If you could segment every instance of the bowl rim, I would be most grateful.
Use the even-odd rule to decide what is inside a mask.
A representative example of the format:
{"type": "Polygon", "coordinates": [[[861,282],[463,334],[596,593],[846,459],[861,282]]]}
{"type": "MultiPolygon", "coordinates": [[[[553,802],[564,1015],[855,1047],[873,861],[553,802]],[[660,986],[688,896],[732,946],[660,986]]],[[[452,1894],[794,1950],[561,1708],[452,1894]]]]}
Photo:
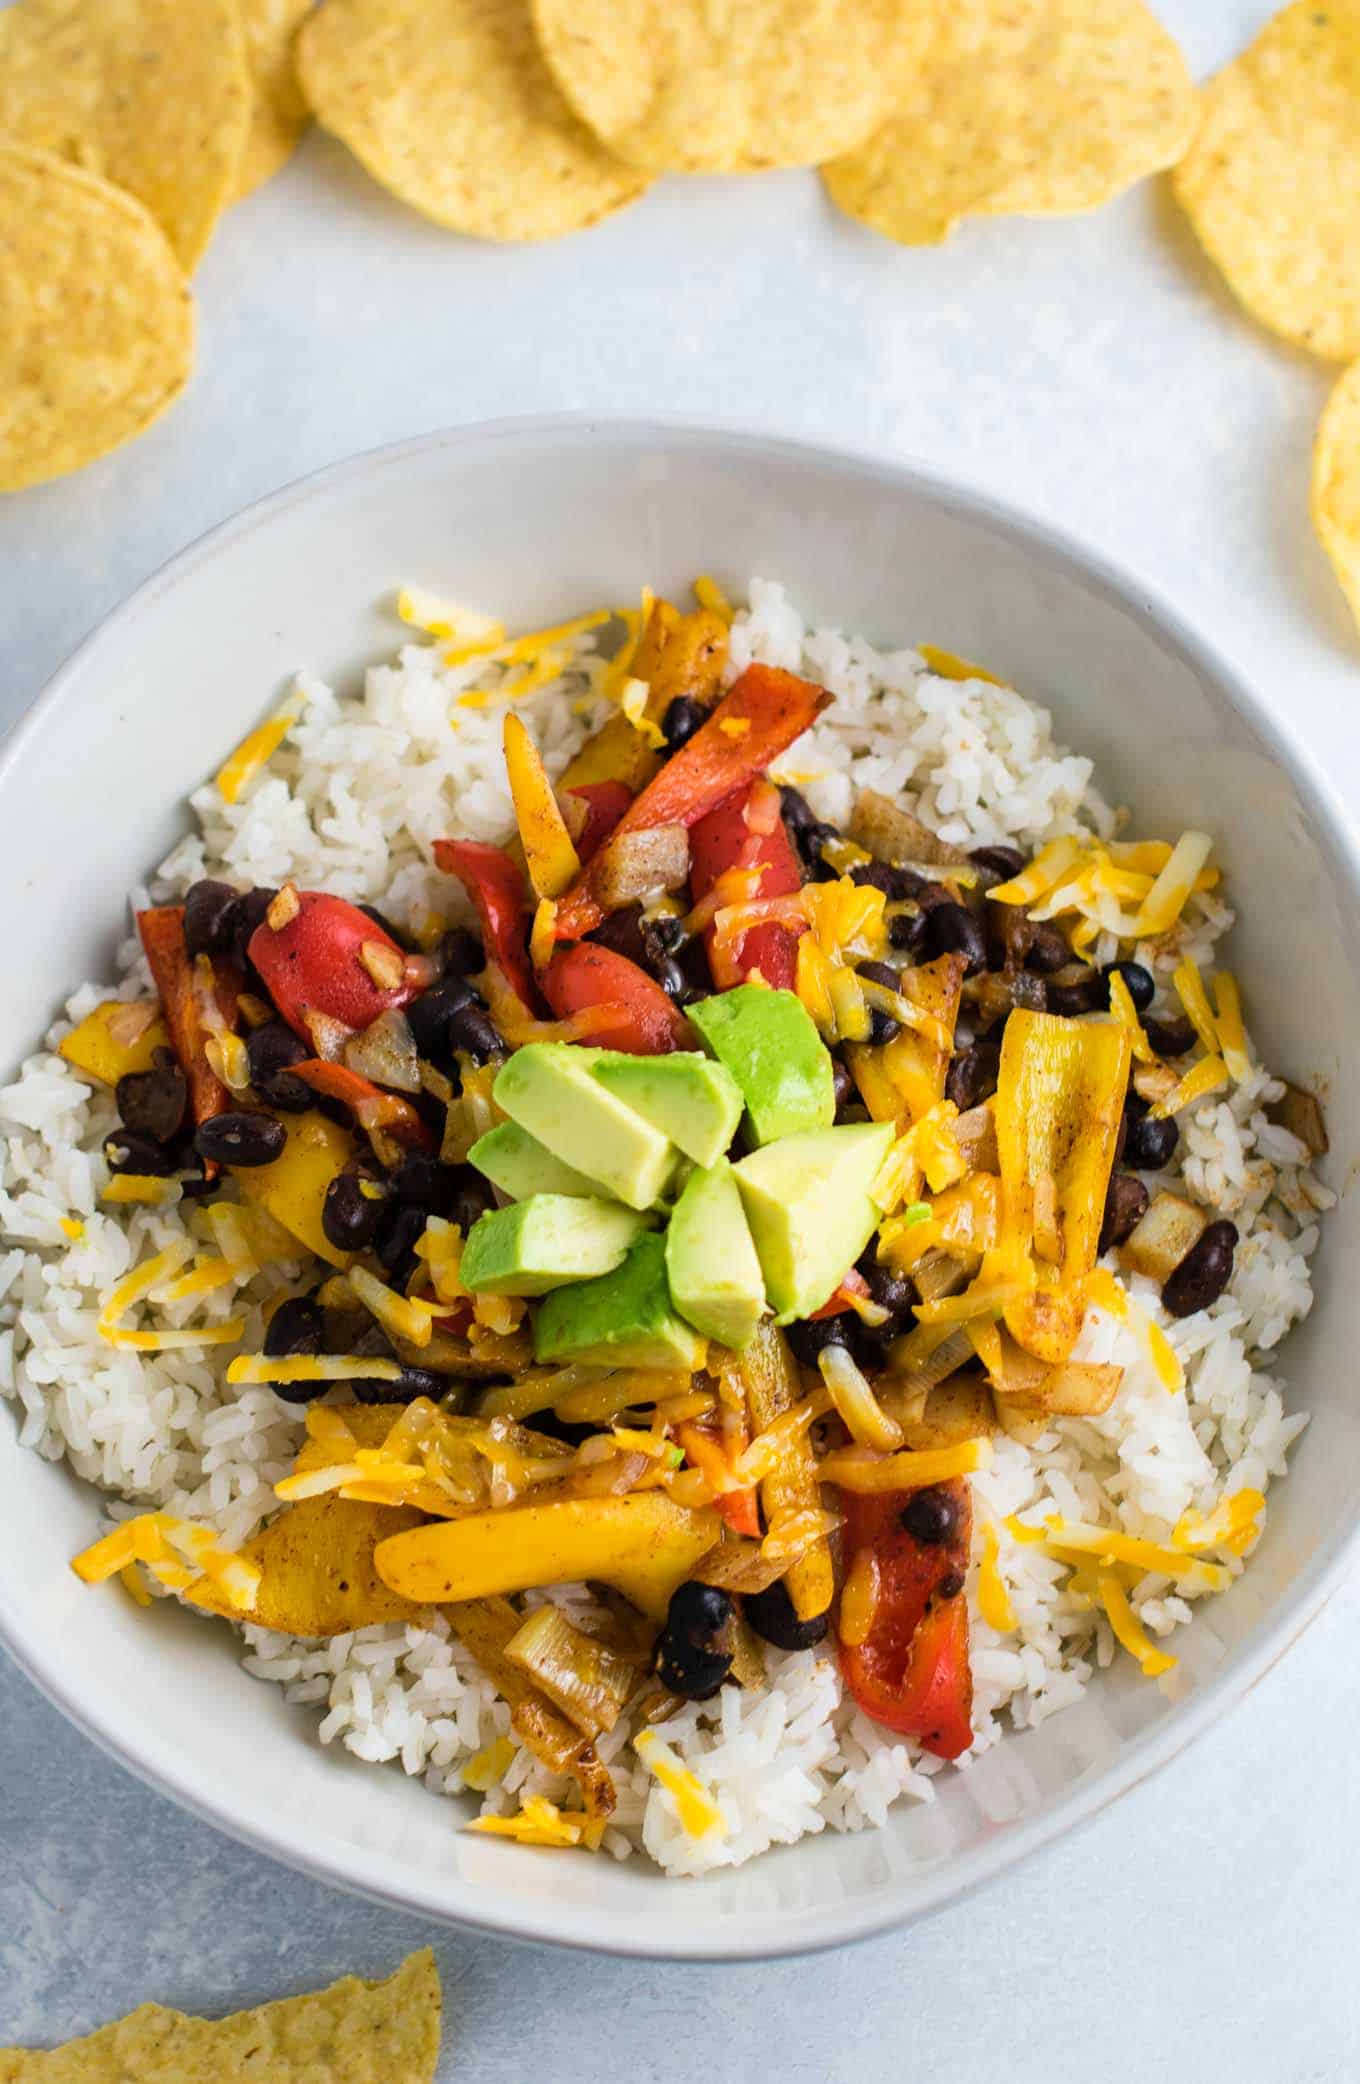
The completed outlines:
{"type": "MultiPolygon", "coordinates": [[[[885,1933],[960,1901],[1042,1847],[1084,1824],[1174,1758],[1247,1694],[1310,1625],[1341,1581],[1360,1540],[1360,1517],[1318,1551],[1275,1616],[1259,1625],[1227,1669],[1203,1683],[1193,1697],[1127,1745],[1123,1757],[1025,1823],[926,1874],[905,1903],[899,1883],[867,1900],[793,1912],[787,1932],[771,1932],[764,1917],[749,1936],[735,1930],[716,1939],[701,1914],[684,1922],[676,1896],[655,1941],[638,1919],[575,1904],[559,1912],[548,1895],[537,1901],[489,1892],[453,1874],[437,1887],[369,1849],[347,1844],[330,1857],[305,1845],[303,1832],[262,1803],[216,1801],[181,1755],[142,1723],[82,1699],[57,1660],[25,1642],[0,1609],[0,1645],[46,1698],[100,1748],[149,1786],[235,1840],[319,1881],[402,1911],[501,1937],[629,1958],[723,1963],[795,1957],[885,1933]]],[[[285,511],[383,471],[444,452],[600,439],[623,450],[657,442],[836,469],[978,520],[1108,598],[1215,685],[1284,770],[1360,894],[1360,835],[1323,765],[1278,720],[1226,656],[1154,585],[1054,523],[915,458],[880,455],[865,446],[792,437],[723,419],[699,420],[680,413],[581,410],[505,416],[441,428],[332,462],[262,496],[176,551],[88,633],[62,663],[0,747],[0,789],[111,636],[124,634],[205,564],[285,511]]]]}

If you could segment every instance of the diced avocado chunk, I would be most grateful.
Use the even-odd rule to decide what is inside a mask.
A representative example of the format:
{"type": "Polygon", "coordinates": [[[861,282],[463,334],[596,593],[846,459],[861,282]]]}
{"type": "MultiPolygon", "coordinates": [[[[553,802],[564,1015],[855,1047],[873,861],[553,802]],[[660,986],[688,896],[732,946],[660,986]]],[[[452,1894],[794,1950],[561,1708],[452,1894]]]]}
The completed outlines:
{"type": "Polygon", "coordinates": [[[730,1162],[723,1156],[712,1167],[692,1173],[675,1206],[666,1235],[666,1267],[672,1301],[681,1315],[706,1335],[738,1350],[751,1339],[766,1304],[762,1271],[730,1162]]]}
{"type": "Polygon", "coordinates": [[[749,1154],[733,1168],[762,1269],[767,1298],[780,1324],[809,1316],[824,1304],[868,1243],[881,1217],[868,1191],[892,1143],[893,1123],[848,1124],[788,1138],[749,1154]]]}
{"type": "Polygon", "coordinates": [[[676,1160],[670,1139],[615,1097],[593,1075],[593,1062],[600,1052],[565,1043],[534,1043],[514,1051],[496,1077],[492,1095],[506,1114],[563,1162],[633,1209],[646,1209],[656,1202],[666,1185],[676,1160]]]}
{"type": "Polygon", "coordinates": [[[608,1090],[669,1138],[688,1157],[701,1166],[710,1166],[725,1154],[739,1126],[743,1108],[742,1094],[730,1072],[720,1063],[696,1052],[679,1052],[651,1058],[601,1050],[594,1064],[594,1074],[608,1090]]]}
{"type": "Polygon", "coordinates": [[[614,1270],[648,1219],[614,1202],[545,1193],[482,1215],[469,1231],[460,1266],[461,1279],[470,1292],[535,1297],[566,1283],[588,1280],[614,1270]]]}
{"type": "Polygon", "coordinates": [[[597,1198],[600,1192],[600,1184],[563,1162],[548,1147],[513,1121],[506,1120],[485,1133],[470,1149],[467,1160],[513,1201],[522,1201],[535,1194],[597,1198]]]}
{"type": "Polygon", "coordinates": [[[602,1365],[694,1371],[703,1365],[707,1350],[704,1338],[674,1312],[666,1279],[664,1241],[658,1234],[640,1235],[619,1267],[603,1277],[552,1291],[538,1306],[534,1316],[535,1358],[541,1363],[560,1361],[597,1362],[602,1365]]]}
{"type": "Polygon", "coordinates": [[[793,992],[742,985],[689,1006],[686,1013],[710,1052],[733,1075],[745,1102],[747,1131],[754,1145],[762,1146],[782,1138],[830,1128],[835,1114],[833,1062],[806,1008],[793,992]]]}

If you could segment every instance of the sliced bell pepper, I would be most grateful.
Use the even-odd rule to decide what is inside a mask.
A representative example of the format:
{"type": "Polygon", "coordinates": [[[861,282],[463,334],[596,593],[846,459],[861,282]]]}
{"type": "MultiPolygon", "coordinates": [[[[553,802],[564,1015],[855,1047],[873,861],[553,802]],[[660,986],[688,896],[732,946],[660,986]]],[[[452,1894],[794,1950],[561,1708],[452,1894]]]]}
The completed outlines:
{"type": "Polygon", "coordinates": [[[543,991],[553,1012],[562,1020],[585,1010],[608,1009],[614,1018],[589,1038],[598,1045],[631,1054],[662,1054],[689,1046],[690,1027],[678,1008],[649,974],[627,958],[604,946],[584,942],[556,951],[542,977],[543,991]]]}
{"type": "Polygon", "coordinates": [[[399,1095],[388,1092],[341,1064],[319,1059],[310,1059],[289,1067],[291,1074],[297,1076],[314,1091],[349,1108],[364,1132],[382,1131],[409,1149],[430,1151],[436,1148],[437,1138],[411,1103],[399,1095]]]}
{"type": "MultiPolygon", "coordinates": [[[[831,698],[826,690],[781,669],[754,663],[744,671],[693,737],[663,767],[634,800],[615,830],[646,830],[660,825],[681,824],[690,830],[711,811],[758,776],[808,727],[831,698]]],[[[558,905],[557,930],[560,939],[578,939],[598,925],[605,913],[595,894],[589,865],[558,905]]]]}
{"type": "Polygon", "coordinates": [[[690,1465],[703,1473],[715,1487],[714,1506],[728,1527],[737,1534],[758,1539],[761,1533],[757,1490],[752,1486],[724,1491],[718,1487],[728,1478],[734,1457],[747,1443],[744,1431],[735,1439],[729,1439],[707,1426],[689,1420],[676,1426],[675,1435],[690,1465]]]}
{"type": "Polygon", "coordinates": [[[325,892],[300,892],[294,915],[279,928],[262,921],[250,938],[248,953],[280,1014],[304,1040],[315,1041],[307,1023],[308,1014],[320,1015],[356,1031],[365,1029],[384,1012],[404,1005],[416,995],[417,986],[405,977],[403,952],[387,932],[354,904],[325,892]],[[375,972],[387,966],[400,981],[384,985],[375,972]]]}
{"type": "Polygon", "coordinates": [[[999,1247],[1004,1258],[1033,1259],[1037,1285],[1005,1310],[1005,1323],[1018,1345],[1054,1366],[1069,1359],[1085,1315],[1085,1281],[1094,1266],[1131,1064],[1130,1030],[1117,1020],[1081,1021],[1016,1008],[1006,1020],[994,1114],[1003,1194],[999,1247]]]}
{"type": "MultiPolygon", "coordinates": [[[[193,1119],[198,1125],[230,1109],[234,1104],[228,1090],[209,1065],[206,1053],[214,1007],[224,1027],[233,1028],[237,1014],[237,985],[226,964],[214,964],[206,955],[195,961],[188,952],[184,929],[184,906],[147,909],[137,913],[137,926],[173,1048],[187,1082],[193,1119]]],[[[215,1178],[219,1169],[214,1161],[205,1161],[205,1176],[215,1178]]]]}
{"type": "Polygon", "coordinates": [[[537,1014],[540,1006],[527,951],[531,914],[523,873],[503,849],[477,841],[436,839],[433,849],[437,866],[461,879],[477,910],[487,955],[495,960],[527,1010],[537,1014]]]}
{"type": "Polygon", "coordinates": [[[503,731],[505,761],[516,821],[532,886],[538,898],[556,899],[576,878],[582,863],[569,833],[540,754],[522,719],[511,710],[505,717],[503,731]]]}
{"type": "Polygon", "coordinates": [[[972,1692],[967,1605],[963,1587],[970,1551],[971,1499],[965,1480],[938,1486],[951,1496],[958,1516],[949,1540],[925,1546],[904,1529],[900,1516],[912,1492],[869,1494],[842,1491],[843,1543],[852,1570],[856,1554],[868,1549],[876,1565],[878,1594],[867,1638],[857,1645],[840,1645],[842,1673],[858,1705],[876,1722],[918,1740],[924,1748],[943,1758],[958,1758],[972,1744],[972,1692]]]}
{"type": "Polygon", "coordinates": [[[586,810],[585,822],[575,842],[578,855],[583,865],[589,862],[618,824],[633,801],[634,791],[625,783],[616,779],[581,783],[564,792],[584,803],[586,810]]]}
{"type": "MultiPolygon", "coordinates": [[[[773,898],[796,893],[803,881],[800,865],[778,811],[778,796],[769,782],[759,778],[708,812],[691,830],[691,890],[696,902],[708,894],[721,874],[736,868],[760,871],[754,894],[757,898],[773,898]],[[754,812],[758,824],[749,822],[754,812]]],[[[773,988],[793,990],[796,982],[798,932],[784,923],[768,922],[749,929],[727,948],[720,942],[715,924],[706,929],[705,940],[714,982],[722,990],[747,982],[757,970],[773,988]]]]}

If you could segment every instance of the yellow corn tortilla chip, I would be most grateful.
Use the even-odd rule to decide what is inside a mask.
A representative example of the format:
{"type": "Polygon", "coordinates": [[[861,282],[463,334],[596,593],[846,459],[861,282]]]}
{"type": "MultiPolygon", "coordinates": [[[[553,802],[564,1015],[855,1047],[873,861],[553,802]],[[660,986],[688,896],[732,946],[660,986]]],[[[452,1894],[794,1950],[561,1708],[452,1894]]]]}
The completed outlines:
{"type": "Polygon", "coordinates": [[[505,241],[547,239],[591,224],[642,194],[646,179],[610,154],[573,115],[555,86],[534,42],[527,0],[331,0],[304,25],[296,48],[303,91],[319,121],[344,141],[382,186],[440,224],[476,236],[505,241]]]}
{"type": "Polygon", "coordinates": [[[934,10],[922,0],[746,0],[720,7],[706,0],[532,0],[535,25],[545,57],[561,89],[577,113],[617,155],[648,171],[726,172],[815,163],[863,141],[890,115],[934,10]]]}
{"type": "Polygon", "coordinates": [[[441,1991],[434,1957],[427,1948],[409,1957],[391,1978],[373,1983],[349,1976],[323,1991],[263,2005],[213,2022],[151,2004],[90,2035],[50,2051],[0,2050],[0,2084],[405,2084],[432,2084],[440,2045],[441,1991]]]}
{"type": "Polygon", "coordinates": [[[1318,535],[1358,621],[1360,617],[1360,362],[1348,369],[1335,388],[1320,421],[1314,448],[1311,494],[1312,519],[1318,535]]]}
{"type": "Polygon", "coordinates": [[[247,60],[253,91],[251,118],[236,189],[237,198],[246,196],[273,176],[287,162],[311,116],[297,77],[293,45],[300,25],[311,10],[312,0],[239,0],[245,35],[247,60]]]}
{"type": "Polygon", "coordinates": [[[1296,0],[1273,19],[1245,52],[1212,80],[1202,94],[1202,119],[1195,141],[1173,175],[1175,192],[1202,243],[1239,300],[1267,327],[1320,355],[1345,359],[1360,354],[1360,0],[1296,0]]]}
{"type": "Polygon", "coordinates": [[[845,212],[903,244],[939,244],[958,221],[971,215],[1075,213],[1097,207],[1134,182],[1178,160],[1197,120],[1194,90],[1178,45],[1138,0],[994,0],[990,11],[971,10],[970,35],[943,34],[933,46],[893,120],[861,148],[834,160],[821,170],[830,195],[845,212]]]}
{"type": "Polygon", "coordinates": [[[195,316],[187,283],[162,231],[141,205],[120,190],[46,153],[0,145],[0,491],[14,491],[71,472],[140,433],[179,395],[191,373],[195,316]]]}
{"type": "Polygon", "coordinates": [[[48,150],[125,189],[159,221],[186,271],[191,271],[207,244],[218,217],[235,192],[252,107],[243,33],[236,0],[22,0],[0,12],[0,133],[7,141],[48,150]]]}

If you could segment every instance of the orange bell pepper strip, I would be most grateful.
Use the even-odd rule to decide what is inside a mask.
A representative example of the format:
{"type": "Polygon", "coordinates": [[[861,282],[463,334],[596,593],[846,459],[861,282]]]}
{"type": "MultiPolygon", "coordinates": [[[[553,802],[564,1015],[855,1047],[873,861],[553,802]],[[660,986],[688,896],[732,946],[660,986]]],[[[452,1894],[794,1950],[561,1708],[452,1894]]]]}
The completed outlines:
{"type": "MultiPolygon", "coordinates": [[[[616,833],[681,823],[689,830],[733,793],[748,786],[810,725],[832,698],[827,690],[783,670],[756,663],[746,669],[689,742],[667,762],[638,795],[615,828],[616,833]]],[[[579,939],[599,925],[606,914],[593,889],[591,864],[559,902],[556,926],[558,939],[579,939]]]]}
{"type": "Polygon", "coordinates": [[[747,1443],[744,1432],[730,1440],[693,1420],[676,1425],[675,1436],[690,1465],[701,1473],[713,1487],[715,1509],[734,1533],[758,1539],[761,1533],[757,1490],[753,1487],[725,1490],[720,1487],[730,1480],[732,1461],[747,1443]]]}
{"type": "Polygon", "coordinates": [[[877,1723],[915,1738],[933,1754],[953,1760],[972,1746],[972,1678],[969,1660],[969,1624],[964,1584],[970,1552],[971,1498],[966,1481],[957,1479],[936,1487],[950,1499],[956,1516],[947,1540],[927,1545],[916,1540],[902,1525],[901,1512],[913,1493],[841,1493],[844,1551],[852,1571],[856,1555],[867,1549],[875,1561],[878,1590],[868,1634],[862,1643],[840,1645],[841,1671],[858,1705],[877,1723]]]}
{"type": "Polygon", "coordinates": [[[347,1106],[364,1132],[385,1131],[394,1141],[414,1150],[429,1151],[436,1148],[436,1138],[415,1108],[402,1096],[388,1092],[343,1065],[321,1059],[309,1059],[288,1068],[314,1091],[347,1106]]]}
{"type": "MultiPolygon", "coordinates": [[[[195,962],[188,952],[184,929],[184,906],[147,909],[136,913],[137,928],[160,1001],[174,1053],[188,1083],[191,1112],[197,1125],[233,1108],[232,1096],[208,1063],[205,1047],[212,1031],[209,1023],[214,1007],[224,1028],[234,1028],[237,1015],[237,985],[225,965],[214,965],[206,955],[195,962]]],[[[211,1160],[204,1162],[205,1176],[215,1178],[220,1168],[211,1160]]]]}

